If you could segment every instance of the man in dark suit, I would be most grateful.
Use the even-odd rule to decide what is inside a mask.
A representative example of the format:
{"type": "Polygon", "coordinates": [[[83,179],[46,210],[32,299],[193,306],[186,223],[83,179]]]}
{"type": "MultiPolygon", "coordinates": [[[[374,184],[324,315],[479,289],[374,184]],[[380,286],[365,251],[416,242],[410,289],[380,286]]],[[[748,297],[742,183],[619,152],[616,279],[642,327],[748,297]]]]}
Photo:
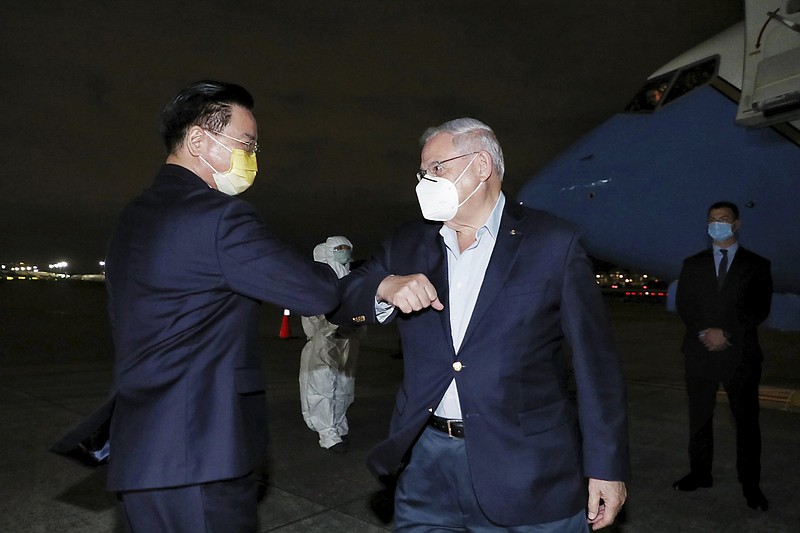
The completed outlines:
{"type": "Polygon", "coordinates": [[[256,484],[252,472],[263,459],[266,444],[265,401],[258,337],[259,301],[267,301],[309,316],[329,311],[337,305],[336,276],[328,266],[308,260],[276,239],[264,225],[254,208],[236,195],[248,187],[255,177],[258,134],[251,95],[239,85],[211,81],[195,83],[182,91],[164,108],[162,130],[168,154],[152,185],[126,207],[109,247],[105,266],[115,353],[108,489],[117,492],[125,531],[205,531],[240,532],[256,530],[256,484]]]}
{"type": "Polygon", "coordinates": [[[713,434],[713,415],[719,383],[724,386],[736,425],[737,472],[748,507],[767,511],[768,502],[760,489],[760,463],[761,445],[758,390],[763,356],[759,343],[757,327],[769,315],[772,292],[770,261],[738,245],[736,237],[740,224],[738,206],[729,202],[717,202],[708,209],[708,232],[713,242],[711,248],[685,259],[681,270],[676,297],[677,310],[686,327],[682,348],[685,358],[685,376],[689,401],[690,440],[689,447],[690,473],[672,484],[676,490],[689,491],[712,486],[713,434]]]}
{"type": "Polygon", "coordinates": [[[464,530],[537,531],[588,531],[587,519],[596,529],[611,523],[625,500],[628,471],[627,417],[625,389],[606,310],[574,226],[550,215],[507,202],[501,190],[504,167],[502,152],[491,128],[474,119],[458,119],[428,130],[424,135],[417,193],[424,218],[399,227],[374,257],[343,280],[343,303],[331,319],[347,325],[397,319],[404,357],[404,376],[387,438],[372,451],[367,463],[373,473],[390,485],[397,478],[395,524],[397,531],[464,530]],[[572,367],[577,388],[577,414],[568,394],[568,366],[560,347],[564,337],[572,345],[572,367]]]}

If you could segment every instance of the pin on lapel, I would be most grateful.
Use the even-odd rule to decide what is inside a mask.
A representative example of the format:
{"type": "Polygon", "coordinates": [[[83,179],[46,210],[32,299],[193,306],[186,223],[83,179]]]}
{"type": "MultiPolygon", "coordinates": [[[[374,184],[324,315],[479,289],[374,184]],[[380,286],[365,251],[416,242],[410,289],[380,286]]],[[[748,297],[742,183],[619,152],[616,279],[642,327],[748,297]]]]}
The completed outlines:
{"type": "Polygon", "coordinates": [[[522,233],[514,229],[511,229],[509,233],[510,233],[510,235],[514,236],[518,235],[522,235],[522,233]]]}

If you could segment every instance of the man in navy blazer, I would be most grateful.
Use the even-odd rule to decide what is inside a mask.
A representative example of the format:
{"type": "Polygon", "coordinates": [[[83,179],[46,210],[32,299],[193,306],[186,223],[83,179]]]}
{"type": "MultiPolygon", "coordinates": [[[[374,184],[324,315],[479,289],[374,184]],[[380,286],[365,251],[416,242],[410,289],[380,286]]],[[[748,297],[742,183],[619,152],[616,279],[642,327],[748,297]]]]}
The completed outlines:
{"type": "Polygon", "coordinates": [[[690,473],[672,484],[676,490],[689,491],[712,486],[713,438],[713,415],[720,382],[725,389],[736,425],[737,472],[748,507],[765,512],[768,508],[768,502],[760,488],[760,466],[761,444],[758,391],[763,356],[758,337],[758,326],[769,316],[773,286],[770,261],[739,245],[736,236],[740,223],[738,206],[724,201],[713,204],[707,212],[708,233],[712,240],[712,247],[685,259],[680,274],[676,299],[677,310],[686,327],[682,348],[685,357],[685,376],[688,394],[690,434],[688,451],[690,462],[690,473]]]}
{"type": "Polygon", "coordinates": [[[588,531],[587,518],[596,530],[611,523],[625,500],[629,468],[625,388],[606,310],[575,227],[551,215],[507,202],[501,190],[504,167],[502,152],[491,128],[474,119],[457,119],[424,132],[417,194],[425,221],[418,220],[399,227],[372,258],[342,281],[342,304],[330,318],[345,325],[397,320],[404,357],[404,378],[398,393],[388,438],[372,450],[367,463],[373,473],[390,485],[396,480],[395,526],[398,531],[462,530],[537,531],[588,531]],[[570,400],[569,372],[574,373],[578,402],[570,400]],[[562,350],[562,339],[572,347],[571,368],[562,350]]]}
{"type": "Polygon", "coordinates": [[[266,442],[265,397],[258,332],[260,300],[270,302],[305,315],[322,314],[337,306],[337,278],[328,266],[310,261],[275,238],[251,205],[236,196],[251,184],[256,172],[257,129],[251,94],[238,85],[205,80],[185,88],[164,108],[162,130],[168,155],[151,186],[129,204],[121,216],[106,257],[106,272],[115,359],[107,489],[118,493],[125,531],[208,531],[235,532],[256,531],[256,485],[252,472],[264,458],[266,442]]]}

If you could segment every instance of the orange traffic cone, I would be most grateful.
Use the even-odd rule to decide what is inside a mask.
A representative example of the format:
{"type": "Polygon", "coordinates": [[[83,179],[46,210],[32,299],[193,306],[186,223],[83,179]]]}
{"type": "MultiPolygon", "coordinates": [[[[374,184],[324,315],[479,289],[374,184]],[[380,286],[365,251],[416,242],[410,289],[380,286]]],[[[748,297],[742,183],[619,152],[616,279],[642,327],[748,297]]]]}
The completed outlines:
{"type": "Polygon", "coordinates": [[[283,339],[287,339],[291,337],[290,325],[289,320],[290,311],[288,309],[284,309],[284,314],[282,319],[281,330],[280,328],[279,338],[283,339]]]}

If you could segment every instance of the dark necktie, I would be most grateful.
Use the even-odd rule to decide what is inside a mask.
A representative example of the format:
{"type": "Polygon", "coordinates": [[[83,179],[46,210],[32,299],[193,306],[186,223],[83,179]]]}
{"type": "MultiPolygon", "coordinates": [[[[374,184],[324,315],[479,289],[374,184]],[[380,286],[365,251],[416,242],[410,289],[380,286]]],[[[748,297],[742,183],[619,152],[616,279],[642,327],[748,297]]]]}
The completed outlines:
{"type": "Polygon", "coordinates": [[[719,249],[722,256],[719,264],[717,277],[718,287],[722,287],[727,270],[728,264],[728,259],[727,255],[728,251],[727,249],[719,249]]]}

